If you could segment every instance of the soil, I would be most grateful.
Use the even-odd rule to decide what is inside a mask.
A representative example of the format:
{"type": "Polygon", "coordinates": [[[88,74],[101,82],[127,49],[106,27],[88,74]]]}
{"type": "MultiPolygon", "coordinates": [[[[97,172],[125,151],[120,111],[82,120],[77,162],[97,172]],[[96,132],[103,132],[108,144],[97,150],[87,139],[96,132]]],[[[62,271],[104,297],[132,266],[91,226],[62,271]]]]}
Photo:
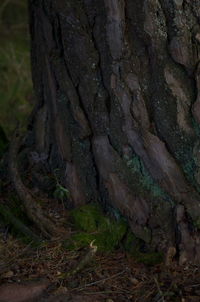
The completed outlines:
{"type": "Polygon", "coordinates": [[[42,301],[40,302],[67,301],[72,301],[76,302],[83,301],[87,302],[92,301],[118,302],[131,301],[143,302],[158,301],[200,301],[200,286],[199,282],[200,276],[198,267],[188,266],[180,267],[174,262],[169,267],[163,264],[149,267],[135,261],[133,257],[120,250],[115,251],[114,253],[105,255],[97,253],[92,261],[81,271],[71,276],[61,278],[62,274],[76,265],[87,251],[78,251],[74,252],[64,251],[59,242],[50,242],[44,247],[34,248],[23,245],[20,240],[17,240],[10,235],[5,242],[1,235],[1,258],[0,275],[1,279],[0,294],[0,301],[5,302],[42,301]]]}

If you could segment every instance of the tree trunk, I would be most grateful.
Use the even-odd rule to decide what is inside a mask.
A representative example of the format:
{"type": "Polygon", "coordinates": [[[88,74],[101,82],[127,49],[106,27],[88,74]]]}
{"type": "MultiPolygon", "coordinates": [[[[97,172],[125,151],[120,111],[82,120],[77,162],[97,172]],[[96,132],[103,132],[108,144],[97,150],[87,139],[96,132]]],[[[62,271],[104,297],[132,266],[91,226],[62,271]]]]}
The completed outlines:
{"type": "Polygon", "coordinates": [[[198,0],[68,0],[30,0],[30,28],[32,43],[32,72],[37,101],[29,130],[29,137],[38,159],[45,159],[53,172],[57,168],[63,184],[70,192],[73,207],[93,201],[98,201],[119,210],[127,219],[134,234],[152,248],[159,250],[166,250],[170,247],[176,247],[181,264],[187,261],[200,262],[200,239],[199,235],[200,223],[200,141],[200,63],[200,12],[198,0]]]}

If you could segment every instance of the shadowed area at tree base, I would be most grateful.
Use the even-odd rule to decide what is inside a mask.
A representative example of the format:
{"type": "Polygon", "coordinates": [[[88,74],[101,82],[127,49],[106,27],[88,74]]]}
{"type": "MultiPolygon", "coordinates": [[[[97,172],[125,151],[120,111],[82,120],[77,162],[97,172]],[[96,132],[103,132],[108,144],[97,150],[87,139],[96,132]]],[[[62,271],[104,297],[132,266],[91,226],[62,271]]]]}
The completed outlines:
{"type": "MultiPolygon", "coordinates": [[[[155,265],[162,262],[164,260],[162,252],[149,251],[145,246],[144,242],[133,234],[124,218],[117,219],[105,214],[99,204],[93,203],[76,208],[69,212],[65,224],[73,228],[73,234],[66,239],[60,237],[60,241],[64,249],[71,251],[77,251],[88,247],[92,241],[97,246],[98,252],[110,253],[120,248],[126,251],[132,255],[136,261],[149,265],[155,265]]],[[[10,226],[10,230],[14,235],[19,237],[23,242],[36,247],[42,246],[44,242],[37,234],[34,229],[34,234],[31,229],[33,226],[27,218],[25,214],[20,207],[20,201],[11,194],[10,196],[9,207],[4,204],[0,204],[0,215],[3,219],[4,224],[10,226]]]]}
{"type": "Polygon", "coordinates": [[[120,247],[124,249],[132,255],[134,259],[140,262],[144,263],[148,265],[154,265],[160,263],[164,260],[162,252],[154,252],[146,250],[144,253],[145,247],[145,243],[134,235],[129,228],[127,223],[124,218],[112,218],[104,213],[101,208],[100,205],[92,203],[72,210],[70,215],[72,219],[76,233],[67,240],[63,242],[63,246],[70,250],[74,250],[89,246],[90,243],[94,241],[94,243],[97,247],[99,252],[111,252],[120,247]]]}

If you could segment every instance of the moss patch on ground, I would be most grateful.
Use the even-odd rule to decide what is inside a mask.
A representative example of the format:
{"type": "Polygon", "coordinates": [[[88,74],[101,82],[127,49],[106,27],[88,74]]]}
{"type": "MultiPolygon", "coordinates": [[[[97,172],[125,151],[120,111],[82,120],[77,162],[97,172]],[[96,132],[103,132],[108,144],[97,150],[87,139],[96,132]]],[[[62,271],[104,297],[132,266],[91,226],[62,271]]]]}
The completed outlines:
{"type": "Polygon", "coordinates": [[[77,249],[87,247],[94,239],[97,246],[99,251],[104,251],[108,252],[112,251],[117,248],[125,235],[128,227],[126,222],[123,218],[118,221],[105,215],[102,210],[98,204],[89,204],[71,211],[72,220],[76,230],[79,230],[73,235],[72,235],[70,243],[69,242],[65,242],[66,247],[70,249],[77,249]]]}
{"type": "Polygon", "coordinates": [[[91,204],[85,205],[71,211],[71,217],[75,232],[70,239],[63,242],[64,248],[71,250],[77,250],[83,248],[88,247],[93,240],[95,245],[98,247],[98,251],[103,252],[112,252],[121,246],[125,251],[132,255],[135,260],[139,262],[143,263],[147,265],[154,265],[162,262],[164,256],[160,253],[149,251],[144,253],[143,250],[144,242],[140,239],[135,236],[132,232],[128,226],[127,222],[122,218],[117,220],[108,216],[104,213],[99,205],[95,203],[96,204],[91,204]]]}

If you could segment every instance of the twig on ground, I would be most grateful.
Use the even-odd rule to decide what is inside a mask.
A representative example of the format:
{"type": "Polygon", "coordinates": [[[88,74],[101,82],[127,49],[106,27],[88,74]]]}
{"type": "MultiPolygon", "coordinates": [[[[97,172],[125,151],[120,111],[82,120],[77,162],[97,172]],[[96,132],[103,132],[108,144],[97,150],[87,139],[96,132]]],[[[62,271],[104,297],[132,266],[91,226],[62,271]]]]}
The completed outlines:
{"type": "Polygon", "coordinates": [[[59,279],[63,279],[76,274],[84,268],[87,264],[91,262],[91,261],[94,257],[97,251],[97,246],[93,245],[94,241],[93,240],[90,244],[90,248],[89,251],[78,264],[74,269],[66,273],[61,274],[59,277],[59,279]]]}
{"type": "Polygon", "coordinates": [[[5,272],[11,267],[15,264],[16,260],[16,258],[22,257],[26,252],[29,248],[33,242],[30,242],[19,254],[15,255],[16,256],[12,258],[8,261],[2,265],[0,265],[0,274],[3,274],[5,272]]]}

